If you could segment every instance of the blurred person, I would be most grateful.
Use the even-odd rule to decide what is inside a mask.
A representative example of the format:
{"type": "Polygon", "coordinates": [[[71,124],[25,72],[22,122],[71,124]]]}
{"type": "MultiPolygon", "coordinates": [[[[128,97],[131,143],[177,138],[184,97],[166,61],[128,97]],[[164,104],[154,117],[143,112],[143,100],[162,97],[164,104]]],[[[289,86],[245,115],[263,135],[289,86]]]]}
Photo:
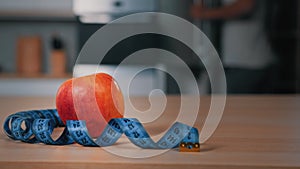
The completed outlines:
{"type": "Polygon", "coordinates": [[[265,28],[265,5],[267,5],[265,0],[222,0],[222,6],[215,8],[207,8],[200,3],[192,6],[190,11],[193,18],[201,20],[222,20],[223,24],[221,38],[222,58],[227,80],[227,89],[228,93],[263,93],[271,91],[271,81],[267,79],[270,78],[272,74],[272,66],[275,60],[274,55],[269,44],[265,28]]]}

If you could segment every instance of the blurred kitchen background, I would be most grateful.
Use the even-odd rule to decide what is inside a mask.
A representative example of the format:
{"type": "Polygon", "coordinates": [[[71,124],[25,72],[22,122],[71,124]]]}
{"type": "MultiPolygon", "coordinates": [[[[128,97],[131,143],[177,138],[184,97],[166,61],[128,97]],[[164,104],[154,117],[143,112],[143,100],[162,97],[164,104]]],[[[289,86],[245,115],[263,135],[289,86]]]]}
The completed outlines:
{"type": "MultiPolygon", "coordinates": [[[[146,11],[157,11],[176,15],[192,22],[203,30],[214,45],[224,62],[224,30],[228,21],[245,22],[252,19],[251,13],[240,18],[227,19],[221,18],[209,18],[201,19],[191,15],[191,6],[201,3],[207,9],[216,9],[224,5],[224,0],[205,0],[201,1],[193,0],[60,0],[0,0],[0,96],[10,96],[19,95],[54,96],[59,85],[67,79],[72,77],[73,69],[76,59],[83,45],[93,33],[110,21],[127,14],[146,11]]],[[[300,93],[300,22],[300,2],[296,0],[259,0],[268,4],[263,7],[264,15],[254,16],[263,22],[266,37],[272,53],[273,61],[266,69],[261,67],[250,67],[229,66],[225,65],[226,75],[233,74],[227,81],[229,85],[228,93],[255,94],[275,94],[300,93]],[[257,81],[256,76],[263,80],[254,84],[246,84],[242,81],[257,81]],[[246,71],[250,69],[255,71],[246,71]]],[[[206,73],[201,63],[195,60],[194,54],[178,41],[167,37],[152,34],[136,36],[127,39],[116,45],[106,56],[102,63],[104,67],[108,72],[112,70],[127,56],[138,50],[148,48],[160,48],[172,51],[188,64],[197,79],[201,94],[210,94],[210,88],[206,73]]],[[[147,95],[153,89],[158,88],[169,94],[178,94],[179,90],[175,80],[168,75],[154,69],[141,72],[132,83],[131,90],[132,95],[147,95]]],[[[97,58],[80,60],[80,69],[88,74],[99,63],[97,58]]],[[[151,57],[145,59],[145,63],[137,63],[121,68],[126,80],[126,72],[135,71],[138,67],[151,61],[151,57]]],[[[148,23],[143,18],[135,23],[125,23],[133,27],[148,23]]],[[[188,94],[194,94],[189,89],[189,81],[186,81],[184,92],[188,94]]],[[[251,63],[251,59],[240,58],[242,62],[251,63]]],[[[266,61],[263,57],[257,64],[261,65],[266,61]]],[[[176,69],[180,74],[180,69],[175,66],[167,69],[176,69]]],[[[158,66],[165,67],[158,63],[158,66]]],[[[183,73],[182,78],[186,78],[183,73]]]]}

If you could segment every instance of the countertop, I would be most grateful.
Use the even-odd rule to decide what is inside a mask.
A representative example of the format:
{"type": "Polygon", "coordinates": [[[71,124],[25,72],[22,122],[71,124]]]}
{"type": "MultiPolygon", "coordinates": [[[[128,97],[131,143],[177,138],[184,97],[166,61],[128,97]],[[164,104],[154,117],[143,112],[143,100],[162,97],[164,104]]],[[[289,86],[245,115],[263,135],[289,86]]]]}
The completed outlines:
{"type": "MultiPolygon", "coordinates": [[[[74,169],[81,168],[128,168],[132,169],[139,168],[164,168],[169,169],[183,168],[187,169],[194,168],[227,168],[260,168],[264,169],[277,168],[300,168],[300,95],[262,95],[260,96],[254,95],[228,96],[225,110],[221,122],[214,135],[206,143],[201,145],[201,152],[197,153],[182,153],[175,149],[166,152],[160,155],[149,158],[144,158],[138,159],[121,157],[110,153],[102,148],[96,147],[83,147],[77,144],[62,146],[53,146],[41,144],[29,144],[11,140],[2,131],[0,134],[0,168],[20,168],[24,169],[37,168],[70,168],[74,169]]],[[[5,117],[18,111],[25,110],[51,108],[55,107],[55,100],[51,97],[0,97],[0,122],[2,127],[5,117]]],[[[151,135],[164,131],[171,124],[179,109],[180,98],[177,96],[168,96],[168,103],[164,114],[157,120],[144,126],[151,135]]],[[[195,126],[200,129],[206,112],[208,111],[210,103],[210,97],[201,97],[201,105],[195,126]]],[[[133,98],[134,105],[139,109],[146,110],[150,105],[146,98],[133,98]]]]}

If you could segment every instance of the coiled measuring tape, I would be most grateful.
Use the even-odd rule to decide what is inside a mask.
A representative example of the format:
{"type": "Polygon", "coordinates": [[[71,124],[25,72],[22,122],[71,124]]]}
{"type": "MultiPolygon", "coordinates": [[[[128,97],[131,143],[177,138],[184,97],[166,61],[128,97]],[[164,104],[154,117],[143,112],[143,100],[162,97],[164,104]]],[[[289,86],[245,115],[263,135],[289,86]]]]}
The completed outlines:
{"type": "Polygon", "coordinates": [[[158,142],[154,142],[150,137],[141,123],[136,118],[117,118],[111,119],[100,136],[95,140],[89,136],[85,121],[79,120],[68,120],[65,126],[59,116],[56,109],[50,109],[46,110],[36,110],[20,112],[8,116],[5,121],[3,127],[4,131],[8,137],[14,140],[19,140],[28,143],[42,143],[50,145],[64,145],[76,143],[85,146],[101,147],[113,145],[120,138],[122,134],[125,134],[132,143],[140,148],[153,149],[169,149],[179,147],[179,151],[184,151],[195,152],[200,151],[199,138],[198,130],[194,128],[179,122],[174,123],[166,133],[158,142]],[[51,135],[55,127],[65,127],[63,132],[58,139],[54,140],[51,135]],[[23,123],[26,128],[21,128],[23,123]]]}

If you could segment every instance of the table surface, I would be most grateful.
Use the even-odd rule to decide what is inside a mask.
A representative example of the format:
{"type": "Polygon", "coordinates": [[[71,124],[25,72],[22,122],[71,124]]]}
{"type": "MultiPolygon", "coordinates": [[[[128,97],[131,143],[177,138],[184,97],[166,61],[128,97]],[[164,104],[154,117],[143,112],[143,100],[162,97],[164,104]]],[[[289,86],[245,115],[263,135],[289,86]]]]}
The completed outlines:
{"type": "MultiPolygon", "coordinates": [[[[60,168],[128,168],[132,169],[139,168],[207,168],[264,168],[300,168],[300,99],[299,95],[261,96],[250,95],[242,96],[228,96],[225,110],[220,124],[212,138],[202,145],[200,153],[182,153],[175,149],[154,157],[138,159],[121,157],[110,153],[102,148],[96,147],[83,147],[77,144],[65,146],[52,146],[40,144],[30,144],[14,141],[7,137],[1,131],[0,138],[0,168],[60,168]]],[[[30,97],[0,97],[0,120],[1,126],[6,116],[13,113],[22,110],[50,108],[55,106],[54,98],[30,97]]],[[[168,102],[164,114],[156,121],[146,124],[146,128],[151,135],[160,133],[166,129],[173,121],[179,110],[180,99],[176,96],[168,96],[168,102]]],[[[201,97],[201,105],[195,126],[200,128],[206,113],[209,109],[210,103],[210,97],[201,97]]],[[[136,109],[145,110],[150,106],[146,98],[132,98],[136,109]]]]}

